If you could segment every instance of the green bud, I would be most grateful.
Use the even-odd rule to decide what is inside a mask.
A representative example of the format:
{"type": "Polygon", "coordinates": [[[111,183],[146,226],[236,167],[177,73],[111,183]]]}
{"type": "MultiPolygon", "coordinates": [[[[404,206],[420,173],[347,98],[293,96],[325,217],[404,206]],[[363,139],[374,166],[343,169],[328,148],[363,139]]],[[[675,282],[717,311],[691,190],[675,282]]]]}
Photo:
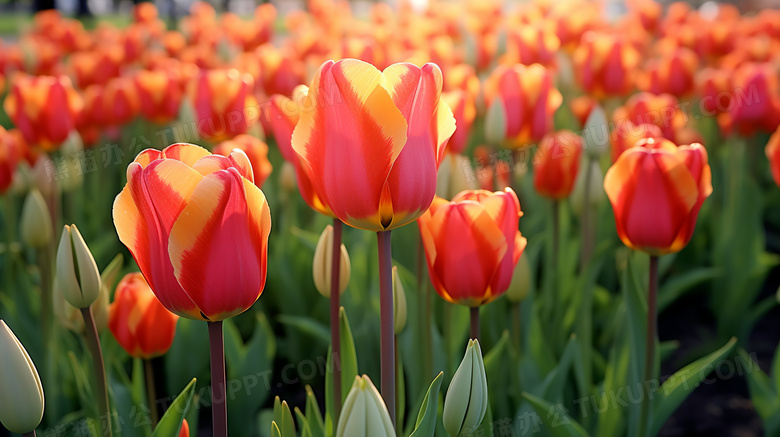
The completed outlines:
{"type": "Polygon", "coordinates": [[[65,225],[58,249],[56,263],[56,272],[54,285],[55,291],[63,294],[67,302],[79,309],[87,308],[95,302],[99,297],[102,285],[99,270],[89,249],[75,225],[65,225]]]}
{"type": "Polygon", "coordinates": [[[605,196],[603,185],[604,174],[603,176],[598,160],[586,158],[585,164],[578,174],[572,194],[570,198],[573,211],[580,216],[585,209],[585,197],[586,191],[588,197],[587,201],[588,203],[587,207],[594,208],[598,206],[605,196]],[[590,180],[586,183],[588,168],[584,166],[590,166],[590,180]]]}
{"type": "Polygon", "coordinates": [[[451,382],[445,398],[443,417],[444,429],[453,437],[467,436],[475,432],[482,422],[487,411],[488,399],[487,380],[480,346],[478,340],[471,339],[469,343],[464,357],[451,382]]]}
{"type": "MultiPolygon", "coordinates": [[[[327,225],[319,239],[315,250],[313,262],[313,277],[316,289],[325,297],[330,298],[331,292],[332,265],[334,237],[334,231],[332,225],[327,225]]],[[[342,243],[341,248],[340,267],[339,294],[343,293],[348,285],[351,273],[351,265],[348,253],[346,248],[342,243]]]]}
{"type": "Polygon", "coordinates": [[[384,402],[379,393],[368,376],[364,375],[362,377],[357,376],[353,385],[344,403],[338,423],[336,437],[352,437],[359,436],[382,437],[395,437],[396,433],[384,402]]]}
{"type": "Polygon", "coordinates": [[[22,434],[30,433],[40,424],[44,410],[44,395],[39,375],[34,364],[25,349],[4,321],[0,320],[0,422],[11,432],[22,434]]]}
{"type": "Polygon", "coordinates": [[[404,289],[396,266],[393,266],[392,272],[393,290],[393,301],[394,327],[395,335],[401,334],[407,322],[407,303],[404,289]]]}
{"type": "Polygon", "coordinates": [[[586,155],[592,159],[597,159],[608,150],[610,143],[610,131],[605,112],[603,108],[599,105],[595,105],[591,111],[584,125],[582,134],[586,155]]]}
{"type": "Polygon", "coordinates": [[[521,255],[520,259],[515,267],[510,285],[506,293],[507,297],[510,301],[515,303],[523,301],[528,295],[531,285],[531,271],[528,259],[528,255],[521,255]]]}
{"type": "Polygon", "coordinates": [[[495,98],[488,109],[485,118],[485,138],[489,145],[500,145],[505,141],[507,124],[506,115],[503,104],[499,98],[495,98]]]}
{"type": "Polygon", "coordinates": [[[24,203],[21,218],[21,237],[23,242],[29,246],[35,248],[40,248],[46,246],[52,238],[52,223],[50,213],[46,203],[40,192],[36,189],[32,189],[28,194],[24,203]]]}
{"type": "Polygon", "coordinates": [[[467,190],[473,190],[478,188],[474,171],[468,159],[461,155],[457,155],[447,154],[442,161],[437,174],[437,180],[436,195],[449,200],[462,191],[467,190]]]}
{"type": "Polygon", "coordinates": [[[48,174],[48,178],[55,178],[63,192],[70,192],[82,186],[84,177],[84,172],[89,170],[82,166],[81,162],[78,158],[78,155],[83,152],[84,148],[81,137],[75,129],[62,144],[60,149],[62,154],[66,157],[65,164],[62,168],[58,168],[54,175],[48,174]]]}

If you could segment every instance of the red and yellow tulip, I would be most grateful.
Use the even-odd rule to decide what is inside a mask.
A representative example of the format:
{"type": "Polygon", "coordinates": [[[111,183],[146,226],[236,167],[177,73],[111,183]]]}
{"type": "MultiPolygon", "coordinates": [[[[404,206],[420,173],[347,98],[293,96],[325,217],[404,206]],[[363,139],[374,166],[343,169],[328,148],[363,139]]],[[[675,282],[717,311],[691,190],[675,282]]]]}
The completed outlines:
{"type": "Polygon", "coordinates": [[[163,70],[141,70],[134,76],[134,80],[140,104],[140,113],[148,120],[157,124],[164,124],[174,120],[178,116],[183,94],[180,85],[180,79],[178,71],[174,69],[167,69],[163,70]]]}
{"type": "Polygon", "coordinates": [[[519,202],[514,192],[509,187],[502,192],[492,192],[483,190],[463,191],[450,201],[437,197],[429,209],[418,219],[418,223],[425,251],[429,274],[434,287],[439,295],[449,302],[474,307],[486,304],[503,294],[509,286],[514,268],[526,245],[526,240],[518,229],[519,218],[522,214],[519,202]]]}
{"type": "Polygon", "coordinates": [[[247,132],[252,123],[256,118],[250,117],[250,111],[256,111],[256,99],[252,96],[253,80],[249,75],[240,73],[236,70],[217,70],[202,71],[199,76],[190,82],[187,94],[194,107],[197,118],[198,131],[201,136],[213,142],[219,142],[247,132]]]}
{"type": "Polygon", "coordinates": [[[128,354],[134,358],[149,359],[163,355],[170,349],[174,338],[178,316],[167,310],[157,299],[141,273],[129,273],[119,283],[116,290],[114,300],[109,309],[108,327],[117,341],[128,354]]]}
{"type": "Polygon", "coordinates": [[[227,157],[236,149],[242,150],[247,156],[252,166],[255,185],[260,188],[272,172],[273,167],[268,158],[268,147],[266,143],[255,137],[247,134],[237,135],[234,139],[224,141],[216,145],[212,152],[227,157]]]}
{"type": "Polygon", "coordinates": [[[634,79],[640,60],[640,53],[626,40],[618,36],[602,32],[588,32],[583,37],[573,56],[573,63],[577,81],[588,94],[597,99],[614,96],[623,96],[629,93],[634,85],[634,79]]]}
{"type": "Polygon", "coordinates": [[[254,304],[263,290],[266,276],[267,242],[271,224],[269,208],[262,191],[253,184],[253,172],[248,157],[241,150],[234,150],[229,157],[211,154],[203,148],[189,144],[174,144],[161,151],[150,149],[141,152],[127,170],[127,184],[114,202],[113,218],[120,240],[127,246],[158,299],[170,311],[181,316],[198,320],[217,321],[242,313],[254,304]]]}
{"type": "Polygon", "coordinates": [[[569,196],[574,186],[579,170],[579,166],[583,148],[581,137],[568,129],[546,135],[541,141],[534,157],[534,187],[539,194],[545,197],[557,200],[563,199],[569,196]]]}

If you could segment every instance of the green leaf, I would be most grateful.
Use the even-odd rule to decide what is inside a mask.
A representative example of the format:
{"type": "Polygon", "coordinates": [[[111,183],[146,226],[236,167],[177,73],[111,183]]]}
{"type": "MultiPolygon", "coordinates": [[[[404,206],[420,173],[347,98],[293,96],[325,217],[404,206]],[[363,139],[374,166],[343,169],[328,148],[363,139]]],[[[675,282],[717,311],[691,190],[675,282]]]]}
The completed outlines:
{"type": "Polygon", "coordinates": [[[438,412],[438,402],[443,372],[440,372],[433,380],[424,398],[418,413],[414,431],[409,437],[433,437],[436,429],[436,423],[438,412]]]}
{"type": "Polygon", "coordinates": [[[553,405],[542,399],[523,391],[522,396],[533,408],[538,416],[549,432],[552,437],[585,437],[589,435],[582,427],[582,426],[569,416],[562,405],[553,405]]]}
{"type": "Polygon", "coordinates": [[[299,427],[302,431],[301,432],[302,437],[311,437],[312,433],[307,419],[298,407],[294,407],[294,411],[299,427]]]}
{"type": "Polygon", "coordinates": [[[770,379],[751,358],[745,350],[740,348],[738,352],[740,357],[744,362],[751,365],[751,371],[745,372],[752,401],[759,415],[765,423],[777,415],[779,400],[777,391],[773,389],[770,379]]]}
{"type": "Polygon", "coordinates": [[[713,267],[698,268],[676,276],[665,281],[658,291],[658,311],[661,312],[672,303],[689,291],[698,285],[705,282],[716,278],[720,276],[720,270],[713,267]]]}
{"type": "Polygon", "coordinates": [[[324,423],[316,397],[312,389],[308,384],[305,388],[307,394],[306,403],[306,417],[313,437],[325,437],[326,433],[324,427],[324,423]]]}
{"type": "Polygon", "coordinates": [[[177,436],[180,431],[184,417],[189,409],[195,392],[196,380],[193,378],[176,398],[160,420],[151,437],[168,437],[177,436]]]}
{"type": "Polygon", "coordinates": [[[123,264],[123,255],[119,252],[105,268],[101,273],[101,280],[103,284],[110,292],[112,291],[121,271],[123,264]]]}
{"type": "Polygon", "coordinates": [[[511,377],[511,373],[512,366],[507,364],[513,359],[511,352],[510,339],[509,331],[505,329],[498,341],[484,357],[484,365],[488,383],[488,394],[492,405],[498,405],[496,413],[499,417],[511,417],[510,407],[506,401],[509,397],[509,391],[512,387],[511,377]]]}
{"type": "Polygon", "coordinates": [[[271,433],[272,437],[282,437],[282,434],[278,426],[275,421],[272,421],[271,426],[271,433]]]}
{"type": "Polygon", "coordinates": [[[296,328],[301,332],[321,341],[326,344],[330,343],[330,330],[324,325],[309,317],[301,316],[295,316],[282,314],[278,316],[277,320],[282,324],[296,328]]]}
{"type": "Polygon", "coordinates": [[[668,418],[687,397],[691,392],[693,388],[697,387],[713,368],[714,363],[727,357],[737,344],[737,338],[731,338],[724,346],[704,357],[697,360],[681,369],[665,381],[661,386],[654,405],[650,435],[656,435],[668,418]]]}
{"type": "MultiPolygon", "coordinates": [[[[347,316],[342,306],[339,313],[341,353],[340,362],[341,369],[342,403],[346,398],[358,374],[357,357],[352,333],[347,316]]],[[[327,362],[328,374],[326,380],[326,406],[325,429],[331,429],[333,422],[333,373],[331,365],[332,359],[332,352],[329,347],[327,362]]]]}

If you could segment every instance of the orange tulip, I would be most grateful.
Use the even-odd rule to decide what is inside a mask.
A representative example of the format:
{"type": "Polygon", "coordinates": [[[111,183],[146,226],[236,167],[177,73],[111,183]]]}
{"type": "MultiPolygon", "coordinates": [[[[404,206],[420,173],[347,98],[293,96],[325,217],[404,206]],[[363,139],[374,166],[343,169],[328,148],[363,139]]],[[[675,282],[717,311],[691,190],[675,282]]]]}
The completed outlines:
{"type": "Polygon", "coordinates": [[[552,76],[549,71],[539,64],[524,66],[519,64],[512,66],[500,66],[494,70],[485,83],[485,99],[487,108],[495,101],[500,101],[504,114],[506,129],[503,136],[509,147],[518,148],[540,140],[545,135],[553,130],[553,115],[562,102],[562,94],[554,88],[552,76]]]}
{"type": "Polygon", "coordinates": [[[659,127],[653,124],[643,123],[639,124],[635,124],[628,120],[624,120],[618,124],[612,134],[611,139],[612,148],[611,151],[611,159],[613,163],[627,150],[635,146],[640,140],[652,138],[659,140],[663,139],[663,133],[659,127]]]}
{"type": "Polygon", "coordinates": [[[669,94],[662,94],[656,95],[646,92],[640,92],[629,98],[624,105],[616,109],[613,114],[613,120],[616,125],[629,121],[635,125],[648,124],[653,124],[659,127],[663,133],[663,137],[673,141],[677,141],[677,132],[685,126],[687,120],[676,98],[669,94]]]}
{"type": "Polygon", "coordinates": [[[474,307],[481,306],[495,299],[505,292],[510,284],[514,268],[526,245],[526,240],[518,229],[519,218],[522,214],[518,199],[510,187],[501,192],[492,192],[483,190],[463,191],[450,201],[437,197],[429,209],[417,220],[426,256],[429,274],[434,287],[439,295],[449,302],[474,307]]]}
{"type": "Polygon", "coordinates": [[[698,73],[696,78],[698,93],[701,96],[700,107],[704,115],[713,115],[728,112],[732,106],[734,91],[732,84],[731,72],[723,69],[705,68],[698,73]]]}
{"type": "Polygon", "coordinates": [[[138,91],[132,79],[128,77],[119,77],[109,81],[105,87],[103,101],[108,126],[121,126],[129,123],[137,116],[140,110],[140,103],[138,91]]]}
{"type": "Polygon", "coordinates": [[[613,208],[618,235],[628,247],[655,255],[662,255],[679,251],[687,245],[694,231],[699,210],[704,201],[712,192],[710,167],[706,150],[701,144],[677,147],[672,141],[647,139],[641,147],[635,147],[623,153],[607,172],[604,181],[604,188],[613,208]]]}
{"type": "Polygon", "coordinates": [[[658,27],[661,19],[662,11],[662,5],[653,0],[629,0],[626,2],[630,14],[638,18],[643,28],[650,33],[654,33],[658,27]]]}
{"type": "Polygon", "coordinates": [[[460,154],[468,147],[472,125],[476,117],[476,107],[474,99],[463,91],[457,90],[444,93],[441,96],[442,100],[451,108],[456,121],[456,129],[448,144],[447,151],[454,154],[460,154]]]}
{"type": "Polygon", "coordinates": [[[253,83],[252,77],[246,74],[241,74],[236,70],[212,70],[201,72],[197,78],[190,82],[188,89],[188,95],[195,109],[199,135],[214,142],[222,141],[247,132],[253,121],[249,114],[249,110],[256,111],[256,101],[252,95],[253,83]]]}
{"type": "Polygon", "coordinates": [[[555,67],[557,63],[556,56],[561,44],[559,39],[552,25],[548,22],[542,25],[530,25],[508,30],[507,41],[507,53],[502,63],[511,64],[517,63],[527,65],[538,63],[547,67],[555,67]]]}
{"type": "Polygon", "coordinates": [[[54,150],[62,143],[75,128],[75,121],[82,108],[81,98],[73,88],[69,79],[64,76],[42,76],[36,77],[19,74],[12,78],[13,85],[4,103],[4,109],[14,124],[23,134],[26,142],[32,146],[38,146],[46,150],[54,150]]]}
{"type": "Polygon", "coordinates": [[[104,93],[102,85],[92,85],[82,92],[83,107],[76,121],[76,127],[80,135],[85,146],[90,147],[95,145],[100,139],[101,133],[107,125],[107,116],[103,99],[104,93]]]}
{"type": "Polygon", "coordinates": [[[618,36],[600,32],[588,32],[583,37],[573,56],[573,63],[576,77],[580,85],[588,94],[598,99],[602,99],[610,96],[622,96],[628,94],[633,87],[634,77],[640,61],[639,52],[626,40],[618,36]]]}
{"type": "Polygon", "coordinates": [[[216,145],[213,152],[223,156],[230,156],[234,149],[241,149],[247,156],[252,166],[255,185],[260,188],[271,173],[273,168],[268,158],[268,147],[266,143],[255,137],[247,134],[237,135],[234,139],[224,141],[216,145]]]}
{"type": "Polygon", "coordinates": [[[695,83],[694,76],[698,68],[699,59],[694,51],[683,47],[678,47],[647,63],[638,81],[638,88],[656,94],[667,93],[679,97],[686,97],[694,91],[695,83]]]}
{"type": "Polygon", "coordinates": [[[182,423],[182,424],[178,437],[190,437],[190,430],[188,422],[185,418],[182,423]]]}
{"type": "Polygon", "coordinates": [[[74,53],[69,61],[78,86],[82,89],[94,84],[105,85],[110,79],[121,76],[121,69],[124,62],[124,54],[121,47],[105,45],[95,50],[74,53]]]}
{"type": "Polygon", "coordinates": [[[259,47],[255,52],[260,63],[260,80],[264,93],[269,96],[274,94],[291,95],[295,87],[304,82],[304,76],[303,65],[296,61],[289,51],[278,49],[270,44],[267,44],[259,47]]]}
{"type": "Polygon", "coordinates": [[[178,71],[173,69],[151,71],[147,70],[140,71],[135,75],[134,80],[140,104],[140,111],[144,118],[156,124],[165,124],[177,118],[183,95],[180,85],[180,79],[178,71]]]}
{"type": "Polygon", "coordinates": [[[292,147],[302,160],[302,167],[320,196],[339,219],[351,226],[378,232],[396,228],[416,220],[429,206],[435,194],[438,165],[441,161],[446,144],[455,129],[455,122],[451,111],[440,98],[442,82],[441,72],[435,64],[426,64],[421,68],[408,64],[393,64],[382,72],[362,61],[346,59],[336,62],[328,61],[320,67],[307,94],[308,101],[292,136],[292,147]]]}
{"type": "MultiPolygon", "coordinates": [[[[775,182],[780,187],[780,126],[771,136],[765,148],[765,153],[769,161],[772,175],[775,182]]],[[[2,180],[2,177],[0,177],[0,184],[2,180]]],[[[2,175],[1,171],[0,175],[2,175]]]]}
{"type": "Polygon", "coordinates": [[[444,77],[443,90],[446,92],[461,90],[467,93],[471,98],[476,100],[479,95],[481,86],[480,81],[473,66],[466,64],[458,64],[447,68],[444,77]]]}
{"type": "Polygon", "coordinates": [[[150,149],[141,152],[127,170],[127,184],[115,200],[113,210],[114,223],[120,240],[127,246],[160,302],[170,311],[181,316],[198,320],[218,321],[240,314],[252,306],[262,292],[266,280],[267,244],[271,223],[269,208],[261,190],[254,185],[251,165],[246,154],[235,149],[229,157],[209,154],[205,149],[191,144],[173,144],[162,151],[150,149]]]}
{"type": "Polygon", "coordinates": [[[589,31],[601,27],[601,12],[599,3],[579,0],[557,1],[547,17],[556,25],[556,31],[563,48],[568,51],[573,51],[577,47],[584,35],[589,31]]]}
{"type": "Polygon", "coordinates": [[[557,200],[563,199],[569,196],[573,188],[578,172],[583,147],[581,137],[567,129],[546,135],[541,141],[534,157],[534,187],[539,194],[545,197],[557,200]]]}
{"type": "Polygon", "coordinates": [[[117,341],[130,356],[134,358],[149,359],[163,355],[170,349],[174,338],[178,316],[165,309],[154,294],[141,273],[128,273],[119,283],[116,290],[114,300],[110,307],[108,326],[117,341]]]}
{"type": "Polygon", "coordinates": [[[571,110],[582,128],[584,127],[592,111],[599,102],[591,96],[583,95],[570,100],[569,105],[571,110]]]}
{"type": "Polygon", "coordinates": [[[20,146],[10,133],[0,126],[0,194],[5,192],[9,188],[13,181],[14,174],[16,170],[18,163],[22,157],[23,151],[20,146]]]}

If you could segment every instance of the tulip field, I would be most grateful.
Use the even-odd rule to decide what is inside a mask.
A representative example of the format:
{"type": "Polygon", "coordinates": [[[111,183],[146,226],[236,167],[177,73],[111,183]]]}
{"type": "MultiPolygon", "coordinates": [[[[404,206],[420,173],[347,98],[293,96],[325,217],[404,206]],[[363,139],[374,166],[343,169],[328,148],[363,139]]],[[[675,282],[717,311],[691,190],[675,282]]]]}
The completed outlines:
{"type": "Polygon", "coordinates": [[[229,12],[197,0],[183,17],[169,16],[158,3],[135,3],[124,25],[46,10],[25,17],[0,43],[0,437],[522,437],[780,436],[780,9],[760,8],[760,2],[715,3],[564,0],[445,0],[356,3],[340,0],[253,4],[250,14],[229,12]]]}

